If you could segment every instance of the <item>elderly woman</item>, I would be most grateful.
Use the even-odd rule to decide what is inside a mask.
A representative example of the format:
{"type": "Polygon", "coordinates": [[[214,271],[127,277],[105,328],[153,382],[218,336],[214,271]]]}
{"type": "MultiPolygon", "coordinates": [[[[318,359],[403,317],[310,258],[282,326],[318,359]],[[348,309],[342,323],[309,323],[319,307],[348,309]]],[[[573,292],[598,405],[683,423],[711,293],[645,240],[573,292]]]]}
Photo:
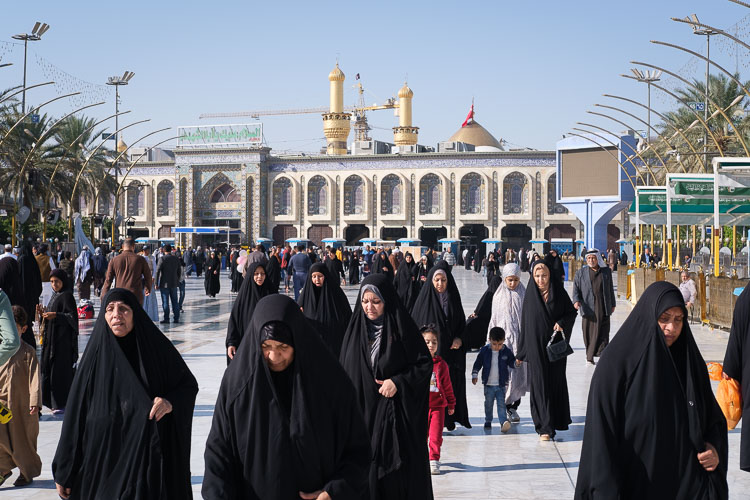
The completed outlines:
{"type": "Polygon", "coordinates": [[[241,343],[245,330],[250,322],[258,302],[265,296],[270,294],[266,272],[262,262],[253,262],[247,269],[246,276],[241,285],[236,299],[233,305],[227,327],[226,345],[227,351],[227,365],[233,359],[241,343]]]}
{"type": "Polygon", "coordinates": [[[575,497],[580,499],[599,498],[652,498],[719,499],[728,497],[727,475],[727,423],[714,397],[705,364],[687,322],[684,301],[677,287],[667,282],[656,282],[648,287],[603,354],[591,382],[575,497]]]}
{"type": "Polygon", "coordinates": [[[306,499],[318,500],[366,498],[368,469],[371,453],[365,425],[357,405],[356,393],[343,369],[317,336],[309,334],[310,325],[292,299],[284,295],[272,294],[262,299],[249,325],[246,337],[222,380],[211,428],[206,444],[204,477],[202,489],[203,498],[227,500],[237,499],[268,500],[306,499]]]}
{"type": "Polygon", "coordinates": [[[53,414],[63,414],[75,372],[74,366],[78,358],[78,320],[77,309],[72,289],[72,283],[67,273],[60,269],[54,269],[49,276],[53,294],[46,308],[39,306],[40,315],[44,321],[43,325],[44,331],[41,358],[42,388],[42,397],[44,406],[51,408],[53,414]]]}
{"type": "Polygon", "coordinates": [[[198,389],[197,382],[174,346],[147,316],[133,293],[127,290],[115,288],[109,291],[102,301],[102,308],[84,353],[72,388],[52,469],[58,493],[62,498],[81,498],[180,499],[191,498],[190,445],[193,408],[198,389]]]}
{"type": "MultiPolygon", "coordinates": [[[[520,280],[521,271],[518,264],[512,263],[504,266],[502,270],[502,283],[495,292],[492,299],[492,310],[487,332],[489,337],[489,331],[494,327],[502,327],[506,334],[505,344],[517,357],[521,332],[521,328],[523,304],[527,290],[520,280]]],[[[509,384],[506,390],[506,404],[508,420],[513,423],[521,422],[517,411],[522,398],[528,389],[527,385],[527,363],[517,362],[515,369],[511,371],[509,384]]]]}
{"type": "Polygon", "coordinates": [[[373,448],[369,463],[369,500],[412,499],[433,499],[427,452],[428,395],[432,366],[431,357],[416,325],[399,299],[391,282],[385,274],[373,274],[363,280],[353,315],[344,339],[340,361],[353,383],[373,448]]]}
{"type": "Polygon", "coordinates": [[[440,337],[438,351],[441,358],[448,364],[451,382],[456,400],[455,412],[451,415],[446,414],[446,429],[454,430],[456,422],[467,428],[471,428],[466,400],[466,346],[464,346],[464,337],[466,320],[459,292],[449,266],[444,260],[439,262],[431,269],[426,283],[421,290],[412,310],[412,316],[418,326],[433,324],[437,325],[440,337]]]}
{"type": "Polygon", "coordinates": [[[319,327],[319,332],[325,342],[337,360],[340,354],[342,342],[351,317],[351,307],[345,294],[338,282],[338,276],[332,275],[325,263],[317,262],[310,267],[305,284],[298,299],[298,303],[305,316],[314,324],[319,327]]]}
{"type": "Polygon", "coordinates": [[[553,439],[557,430],[567,430],[571,422],[569,399],[566,375],[567,358],[552,362],[548,358],[546,347],[554,332],[560,332],[569,343],[577,313],[558,275],[552,275],[544,261],[538,260],[532,263],[530,270],[532,275],[523,302],[521,318],[521,329],[516,356],[519,360],[529,362],[527,371],[530,393],[530,409],[536,432],[540,435],[540,440],[547,441],[553,439]]]}

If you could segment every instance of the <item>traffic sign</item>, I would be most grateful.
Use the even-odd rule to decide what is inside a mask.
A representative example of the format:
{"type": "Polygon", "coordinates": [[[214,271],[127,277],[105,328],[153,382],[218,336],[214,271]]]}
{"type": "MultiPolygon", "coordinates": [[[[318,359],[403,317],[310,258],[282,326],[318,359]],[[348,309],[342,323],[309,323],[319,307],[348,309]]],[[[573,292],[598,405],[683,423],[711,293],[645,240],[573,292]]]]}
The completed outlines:
{"type": "Polygon", "coordinates": [[[32,114],[31,116],[30,114],[31,122],[31,123],[38,124],[40,120],[40,115],[38,114],[32,114]]]}
{"type": "Polygon", "coordinates": [[[113,133],[103,132],[101,136],[101,140],[105,141],[108,140],[113,140],[115,137],[113,133]]]}
{"type": "Polygon", "coordinates": [[[687,103],[690,108],[696,111],[705,111],[705,102],[700,102],[690,101],[687,103]]]}

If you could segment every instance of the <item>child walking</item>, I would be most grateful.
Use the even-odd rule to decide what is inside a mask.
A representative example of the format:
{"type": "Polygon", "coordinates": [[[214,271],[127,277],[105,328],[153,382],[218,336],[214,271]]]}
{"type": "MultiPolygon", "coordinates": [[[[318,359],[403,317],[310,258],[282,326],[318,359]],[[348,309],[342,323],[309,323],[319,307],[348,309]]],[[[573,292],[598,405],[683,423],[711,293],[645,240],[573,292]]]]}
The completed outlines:
{"type": "MultiPolygon", "coordinates": [[[[21,342],[19,350],[4,365],[0,366],[0,400],[9,407],[13,415],[8,423],[0,426],[0,485],[11,476],[13,468],[19,467],[20,475],[13,484],[17,487],[29,485],[41,472],[42,463],[37,451],[37,440],[39,432],[39,419],[38,412],[41,406],[41,387],[39,367],[35,349],[25,342],[21,342]]],[[[24,309],[18,306],[13,306],[13,316],[20,337],[27,329],[27,315],[24,309]]]]}
{"type": "Polygon", "coordinates": [[[479,371],[482,370],[482,382],[484,386],[485,404],[485,429],[490,429],[493,417],[493,402],[497,404],[498,419],[501,423],[501,432],[506,433],[510,429],[511,425],[507,418],[507,410],[505,402],[505,391],[510,379],[510,371],[515,365],[515,358],[511,350],[505,344],[505,331],[500,327],[492,327],[489,333],[490,343],[481,348],[472,369],[472,384],[477,385],[479,371]]]}
{"type": "Polygon", "coordinates": [[[429,455],[431,474],[435,475],[440,474],[440,453],[443,440],[442,434],[444,425],[446,410],[451,416],[454,412],[456,403],[450,378],[448,364],[437,355],[438,347],[438,335],[436,325],[431,324],[425,326],[420,329],[433,360],[433,370],[430,382],[428,425],[429,429],[428,440],[429,455]]]}

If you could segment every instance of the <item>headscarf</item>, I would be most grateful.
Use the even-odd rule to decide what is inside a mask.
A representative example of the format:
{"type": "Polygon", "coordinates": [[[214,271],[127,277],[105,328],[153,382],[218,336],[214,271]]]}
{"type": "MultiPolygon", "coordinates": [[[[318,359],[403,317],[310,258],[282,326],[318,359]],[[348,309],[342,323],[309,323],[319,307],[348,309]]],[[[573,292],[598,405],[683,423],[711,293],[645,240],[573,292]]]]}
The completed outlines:
{"type": "Polygon", "coordinates": [[[283,500],[299,497],[299,491],[310,492],[324,489],[334,498],[362,498],[367,486],[367,472],[371,455],[366,429],[357,405],[354,388],[339,364],[317,336],[308,334],[311,326],[292,299],[284,295],[272,294],[259,301],[257,311],[249,322],[246,337],[223,377],[216,403],[211,429],[206,443],[204,476],[202,494],[205,499],[256,498],[283,500]],[[294,348],[293,363],[282,373],[289,378],[290,406],[285,413],[275,380],[275,373],[269,370],[261,349],[263,328],[271,322],[282,322],[290,331],[294,348]]]}
{"type": "Polygon", "coordinates": [[[267,275],[262,285],[257,285],[253,277],[256,270],[259,267],[265,270],[261,262],[252,262],[248,268],[246,276],[239,290],[233,306],[227,326],[226,347],[232,346],[239,347],[243,337],[244,333],[252,318],[257,304],[262,298],[271,293],[268,288],[269,280],[267,275]]]}
{"type": "Polygon", "coordinates": [[[304,316],[311,320],[316,322],[324,341],[337,359],[340,353],[343,338],[351,316],[351,307],[345,293],[338,283],[338,276],[332,276],[326,264],[317,261],[308,271],[305,284],[298,298],[298,304],[302,307],[304,316]],[[312,275],[317,272],[324,275],[324,281],[321,287],[316,286],[312,280],[312,275]]]}
{"type": "MultiPolygon", "coordinates": [[[[405,258],[404,259],[399,266],[394,285],[397,289],[397,293],[400,299],[405,306],[407,310],[411,310],[412,307],[417,295],[416,290],[415,278],[412,270],[417,266],[413,261],[410,265],[405,258]]],[[[407,255],[412,255],[407,252],[407,255]]]]}
{"type": "Polygon", "coordinates": [[[373,274],[364,279],[342,347],[340,361],[354,386],[371,440],[373,450],[370,473],[370,499],[378,500],[378,481],[387,475],[400,469],[407,484],[402,485],[407,494],[405,498],[432,498],[432,489],[428,468],[428,459],[426,446],[429,382],[432,371],[431,357],[416,325],[399,299],[391,282],[384,274],[373,274]],[[368,285],[377,289],[385,305],[382,321],[381,340],[376,367],[372,368],[369,340],[369,322],[360,303],[365,290],[372,290],[368,285]],[[385,380],[391,378],[399,389],[394,397],[386,398],[379,394],[379,386],[375,380],[385,380]]]}
{"type": "Polygon", "coordinates": [[[502,276],[496,274],[492,278],[487,288],[481,297],[474,310],[474,316],[466,321],[466,333],[463,335],[467,350],[478,349],[486,344],[486,340],[488,328],[492,313],[492,304],[494,295],[497,290],[502,284],[503,280],[502,276]]]}
{"type": "Polygon", "coordinates": [[[595,494],[608,497],[637,498],[728,498],[727,473],[728,448],[726,421],[714,397],[704,360],[696,343],[686,316],[679,336],[669,348],[658,322],[659,316],[670,307],[680,307],[684,312],[684,303],[678,288],[663,280],[648,287],[604,352],[591,380],[576,493],[576,498],[589,498],[595,494]],[[712,444],[718,452],[719,464],[715,471],[707,473],[698,462],[697,454],[704,451],[706,442],[712,444]]]}
{"type": "Polygon", "coordinates": [[[75,498],[129,498],[136,499],[165,498],[191,498],[190,441],[194,402],[199,386],[178,351],[149,318],[134,295],[129,290],[114,288],[102,299],[102,312],[111,301],[123,301],[133,310],[133,329],[127,336],[129,342],[135,341],[136,371],[108,325],[104,313],[99,315],[75,376],[68,401],[60,439],[52,466],[55,482],[71,489],[75,498]],[[156,396],[167,398],[173,410],[159,421],[147,418],[156,396]]]}
{"type": "Polygon", "coordinates": [[[386,274],[391,281],[393,280],[394,276],[394,271],[387,255],[385,251],[381,251],[375,255],[372,266],[372,274],[386,274]]]}
{"type": "Polygon", "coordinates": [[[598,264],[598,267],[602,268],[607,267],[607,265],[603,259],[600,252],[595,248],[593,248],[588,251],[587,251],[585,255],[587,256],[591,254],[592,254],[596,255],[598,264]]]}
{"type": "Polygon", "coordinates": [[[68,291],[72,291],[72,284],[69,276],[66,272],[59,268],[52,270],[50,274],[50,278],[54,277],[62,281],[62,287],[60,291],[54,293],[62,293],[68,291]]]}
{"type": "Polygon", "coordinates": [[[78,282],[79,281],[83,282],[85,278],[91,267],[91,253],[85,245],[81,252],[77,258],[75,262],[74,281],[78,282]]]}
{"type": "Polygon", "coordinates": [[[412,310],[412,317],[419,326],[433,323],[437,325],[440,332],[439,345],[440,357],[447,358],[454,338],[462,338],[465,326],[465,315],[457,286],[447,263],[442,259],[430,271],[412,310]],[[445,292],[439,294],[433,284],[433,277],[439,273],[446,274],[447,284],[445,292]]]}

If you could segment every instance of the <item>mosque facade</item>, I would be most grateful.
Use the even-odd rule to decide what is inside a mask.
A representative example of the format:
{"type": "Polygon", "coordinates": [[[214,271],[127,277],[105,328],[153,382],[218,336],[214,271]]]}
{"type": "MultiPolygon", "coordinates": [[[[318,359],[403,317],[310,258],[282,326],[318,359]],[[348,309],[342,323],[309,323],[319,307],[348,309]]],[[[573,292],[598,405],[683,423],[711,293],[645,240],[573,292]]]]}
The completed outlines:
{"type": "MultiPolygon", "coordinates": [[[[119,205],[128,219],[130,235],[153,238],[171,237],[173,227],[221,226],[240,230],[230,240],[245,245],[266,237],[280,244],[291,238],[309,239],[318,246],[323,238],[338,238],[356,246],[363,237],[396,242],[400,238],[420,239],[423,245],[435,246],[442,237],[477,244],[486,238],[502,240],[504,247],[529,247],[529,241],[556,238],[580,239],[582,226],[576,217],[555,201],[555,151],[505,151],[500,141],[473,119],[468,119],[454,135],[434,149],[417,145],[419,128],[412,124],[411,102],[414,92],[405,85],[398,92],[399,123],[394,129],[393,145],[361,140],[347,144],[352,115],[342,102],[344,75],[337,65],[329,76],[330,108],[322,117],[328,147],[319,155],[274,155],[272,150],[259,144],[178,146],[169,157],[136,163],[128,175],[127,188],[119,205]]],[[[180,235],[177,242],[184,246],[212,243],[218,236],[180,235]]],[[[624,219],[611,224],[612,247],[622,231],[624,219]]]]}

